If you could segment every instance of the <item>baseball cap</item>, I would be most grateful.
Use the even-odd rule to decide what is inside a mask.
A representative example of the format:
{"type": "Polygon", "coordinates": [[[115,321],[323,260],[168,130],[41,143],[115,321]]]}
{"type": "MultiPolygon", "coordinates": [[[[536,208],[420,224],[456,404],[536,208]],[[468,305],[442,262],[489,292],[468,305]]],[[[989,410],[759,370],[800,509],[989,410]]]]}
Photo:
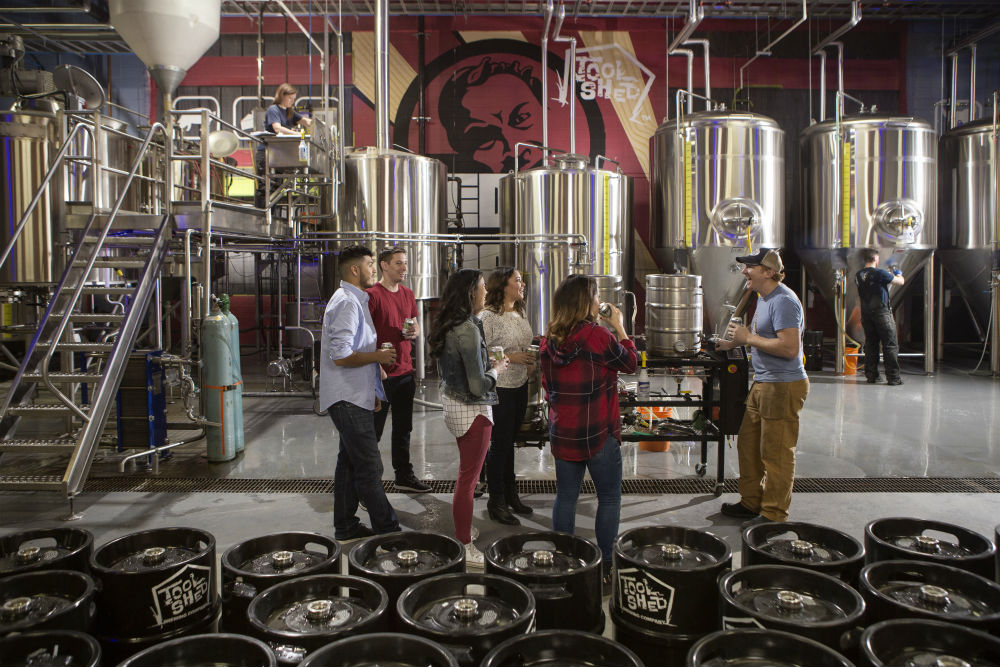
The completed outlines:
{"type": "Polygon", "coordinates": [[[783,277],[784,273],[783,263],[778,251],[774,249],[762,249],[756,253],[751,255],[737,257],[736,261],[748,266],[759,265],[772,269],[779,277],[783,277]]]}

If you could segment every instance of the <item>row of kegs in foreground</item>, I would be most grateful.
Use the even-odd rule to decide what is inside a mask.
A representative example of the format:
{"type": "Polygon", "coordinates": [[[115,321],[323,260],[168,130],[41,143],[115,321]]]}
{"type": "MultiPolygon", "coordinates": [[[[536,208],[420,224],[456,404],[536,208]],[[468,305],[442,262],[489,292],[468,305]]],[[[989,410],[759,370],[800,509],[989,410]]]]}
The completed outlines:
{"type": "Polygon", "coordinates": [[[452,537],[426,532],[405,532],[374,536],[352,545],[344,560],[337,541],[315,533],[289,532],[254,538],[229,548],[217,562],[214,536],[194,528],[164,528],[128,534],[93,550],[93,535],[81,529],[36,530],[0,538],[0,661],[3,665],[254,666],[299,664],[304,666],[417,665],[433,667],[711,665],[1000,665],[1000,562],[995,544],[984,536],[955,525],[909,518],[884,518],[868,524],[863,544],[841,531],[806,523],[763,523],[742,532],[742,568],[732,570],[732,551],[723,540],[707,532],[672,526],[641,527],[622,532],[615,543],[613,587],[608,607],[615,641],[604,638],[601,553],[592,542],[567,534],[548,532],[509,534],[486,548],[485,573],[467,573],[463,546],[452,537]]]}

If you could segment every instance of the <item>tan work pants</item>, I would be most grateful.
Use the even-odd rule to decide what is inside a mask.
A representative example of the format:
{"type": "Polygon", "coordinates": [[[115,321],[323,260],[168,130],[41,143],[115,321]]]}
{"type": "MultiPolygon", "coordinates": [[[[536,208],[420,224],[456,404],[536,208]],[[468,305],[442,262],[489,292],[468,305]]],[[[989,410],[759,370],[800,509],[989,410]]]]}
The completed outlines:
{"type": "Polygon", "coordinates": [[[746,410],[738,436],[739,483],[738,488],[744,506],[758,511],[766,518],[773,521],[787,521],[794,481],[795,455],[799,426],[799,415],[809,390],[808,378],[793,382],[754,382],[750,389],[746,404],[746,410]]]}

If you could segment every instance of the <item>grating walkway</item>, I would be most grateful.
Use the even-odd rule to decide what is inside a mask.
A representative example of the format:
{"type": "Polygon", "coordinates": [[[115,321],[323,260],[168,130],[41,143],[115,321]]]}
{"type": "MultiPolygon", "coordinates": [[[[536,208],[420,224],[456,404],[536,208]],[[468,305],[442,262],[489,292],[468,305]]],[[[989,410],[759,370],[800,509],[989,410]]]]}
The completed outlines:
{"type": "MultiPolygon", "coordinates": [[[[154,493],[265,493],[320,494],[332,493],[333,479],[272,479],[260,478],[240,479],[197,477],[129,477],[91,478],[83,491],[93,493],[139,492],[154,493]]],[[[978,478],[800,478],[795,480],[795,493],[1000,493],[1000,477],[978,478]]],[[[621,482],[624,495],[709,494],[714,493],[714,479],[628,479],[621,482]]],[[[540,480],[520,480],[516,483],[520,494],[556,494],[556,480],[540,480]]],[[[433,493],[453,493],[455,480],[428,480],[433,493]]],[[[725,482],[724,493],[736,493],[736,480],[730,479],[725,482]]],[[[382,483],[388,493],[404,493],[396,489],[392,481],[386,480],[382,483]]],[[[595,493],[592,481],[584,480],[583,493],[595,493]]]]}

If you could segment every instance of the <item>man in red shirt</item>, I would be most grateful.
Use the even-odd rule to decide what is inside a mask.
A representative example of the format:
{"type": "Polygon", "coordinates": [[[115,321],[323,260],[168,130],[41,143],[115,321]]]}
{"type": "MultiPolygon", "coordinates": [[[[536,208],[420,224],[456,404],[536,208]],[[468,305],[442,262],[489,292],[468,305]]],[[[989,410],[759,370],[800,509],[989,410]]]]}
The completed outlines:
{"type": "Polygon", "coordinates": [[[386,398],[383,409],[375,413],[376,438],[380,441],[390,409],[392,414],[391,452],[396,488],[419,493],[427,493],[432,489],[414,475],[409,452],[415,384],[415,375],[412,354],[412,342],[418,338],[419,329],[416,323],[417,307],[413,292],[402,283],[407,273],[407,257],[404,248],[392,247],[380,252],[378,258],[382,276],[381,280],[369,289],[369,307],[376,331],[379,348],[388,341],[396,348],[396,360],[394,364],[383,367],[387,375],[383,382],[386,398]],[[409,318],[412,326],[404,326],[409,318]]]}

